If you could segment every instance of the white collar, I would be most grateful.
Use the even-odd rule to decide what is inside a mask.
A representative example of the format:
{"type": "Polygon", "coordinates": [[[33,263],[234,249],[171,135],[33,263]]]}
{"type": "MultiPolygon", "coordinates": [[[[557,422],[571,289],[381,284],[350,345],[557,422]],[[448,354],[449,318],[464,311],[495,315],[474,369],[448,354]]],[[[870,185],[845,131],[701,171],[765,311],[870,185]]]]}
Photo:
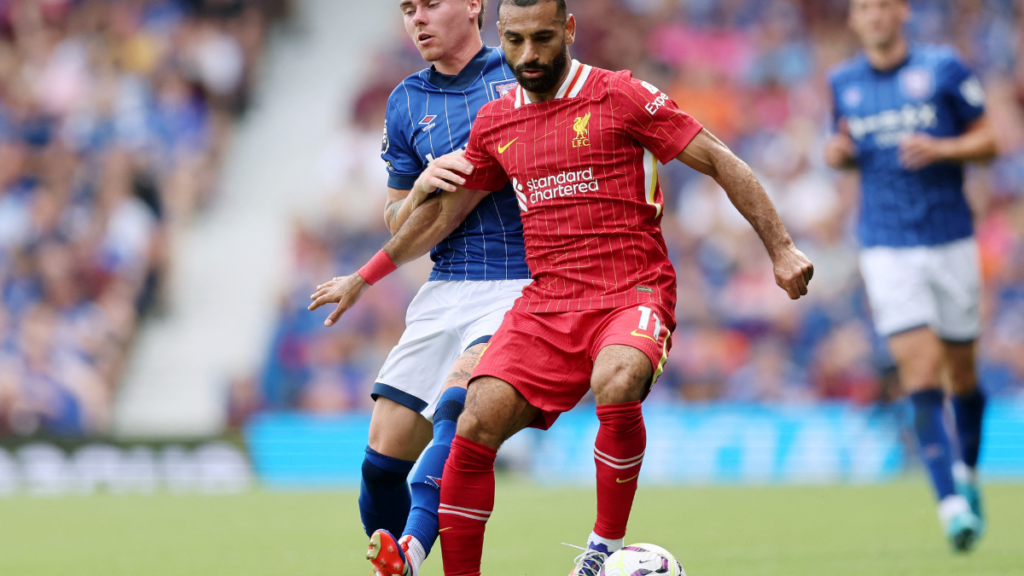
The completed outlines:
{"type": "MultiPolygon", "coordinates": [[[[567,76],[556,94],[555,99],[567,97],[572,98],[578,96],[590,74],[592,67],[588,65],[584,65],[573,59],[567,76]]],[[[515,108],[519,108],[524,104],[528,104],[532,103],[526,91],[519,85],[516,90],[515,108]]]]}

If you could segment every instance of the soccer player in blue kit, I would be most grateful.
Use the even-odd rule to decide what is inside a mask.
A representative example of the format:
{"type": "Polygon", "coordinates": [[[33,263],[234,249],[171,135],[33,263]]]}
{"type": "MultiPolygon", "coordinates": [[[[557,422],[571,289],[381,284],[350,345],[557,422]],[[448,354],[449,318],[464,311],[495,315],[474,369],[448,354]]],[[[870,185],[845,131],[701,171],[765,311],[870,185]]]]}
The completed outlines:
{"type": "Polygon", "coordinates": [[[938,515],[954,550],[969,551],[983,530],[983,521],[976,469],[980,447],[985,399],[975,371],[975,342],[979,332],[980,271],[971,213],[963,191],[963,162],[988,160],[996,154],[995,134],[985,115],[983,90],[979,81],[948,47],[909,45],[901,29],[911,16],[908,0],[850,0],[849,24],[863,44],[865,52],[838,67],[831,75],[836,133],[825,146],[826,161],[835,168],[860,170],[861,204],[858,234],[862,245],[861,268],[877,331],[886,338],[904,389],[909,395],[921,456],[938,498],[938,515]],[[942,417],[948,389],[955,418],[959,459],[954,454],[942,417]]]}
{"type": "MultiPolygon", "coordinates": [[[[359,505],[364,529],[371,538],[367,554],[375,574],[415,576],[438,536],[438,511],[441,477],[465,400],[467,383],[487,342],[530,280],[517,199],[509,184],[456,219],[462,223],[431,251],[434,271],[408,308],[406,331],[386,360],[371,393],[375,401],[363,466],[359,505]],[[407,477],[422,452],[422,460],[411,480],[411,495],[407,477]]],[[[442,221],[453,195],[440,194],[416,208],[406,200],[418,177],[433,178],[436,187],[451,192],[466,180],[449,170],[451,159],[438,159],[467,145],[472,124],[481,107],[518,86],[501,50],[484,46],[481,36],[485,0],[397,0],[407,32],[425,60],[434,65],[407,78],[390,94],[381,153],[390,177],[385,219],[394,238],[357,274],[333,279],[318,288],[310,311],[328,303],[339,304],[324,324],[331,327],[354,302],[360,293],[407,259],[431,247],[418,247],[442,221]]]]}

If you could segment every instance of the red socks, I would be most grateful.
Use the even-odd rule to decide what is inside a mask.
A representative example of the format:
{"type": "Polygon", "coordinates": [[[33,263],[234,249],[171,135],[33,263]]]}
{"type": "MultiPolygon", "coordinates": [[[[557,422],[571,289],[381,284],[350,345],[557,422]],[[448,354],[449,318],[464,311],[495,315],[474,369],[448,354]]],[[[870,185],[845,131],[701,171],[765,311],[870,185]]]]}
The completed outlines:
{"type": "Polygon", "coordinates": [[[624,538],[646,446],[646,433],[640,401],[628,403],[600,406],[596,409],[600,424],[595,446],[595,458],[597,470],[597,520],[594,531],[599,537],[612,540],[624,538]]]}
{"type": "MultiPolygon", "coordinates": [[[[443,472],[439,513],[441,543],[445,576],[480,576],[485,528],[494,506],[495,490],[494,464],[497,451],[456,434],[443,472]]],[[[594,531],[600,537],[611,540],[624,538],[646,445],[646,434],[640,402],[596,407],[600,425],[595,447],[597,478],[598,516],[594,531]]]]}
{"type": "Polygon", "coordinates": [[[445,576],[481,576],[481,561],[486,523],[493,509],[495,494],[494,464],[497,452],[489,447],[456,435],[451,445],[451,450],[443,472],[439,513],[440,532],[445,576]]]}

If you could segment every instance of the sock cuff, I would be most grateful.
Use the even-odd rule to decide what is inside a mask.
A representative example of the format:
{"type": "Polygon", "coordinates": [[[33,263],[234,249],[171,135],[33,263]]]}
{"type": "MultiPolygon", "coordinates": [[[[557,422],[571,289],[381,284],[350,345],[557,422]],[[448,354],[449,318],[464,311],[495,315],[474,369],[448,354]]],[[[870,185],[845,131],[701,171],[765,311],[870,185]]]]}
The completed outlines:
{"type": "Polygon", "coordinates": [[[951,399],[956,403],[967,405],[984,405],[986,401],[986,396],[980,386],[969,392],[962,394],[954,394],[951,399]]]}
{"type": "Polygon", "coordinates": [[[603,405],[596,406],[596,411],[597,415],[600,420],[621,418],[626,417],[637,416],[642,417],[642,405],[641,401],[635,401],[626,403],[603,405]]]}
{"type": "Polygon", "coordinates": [[[415,464],[415,461],[407,461],[387,456],[380,453],[368,446],[365,448],[364,463],[368,463],[380,470],[388,473],[402,475],[403,477],[407,476],[415,464]]]}
{"type": "Polygon", "coordinates": [[[443,421],[456,421],[464,409],[467,392],[467,390],[459,387],[452,387],[445,391],[441,397],[434,415],[434,422],[443,421]]]}
{"type": "Polygon", "coordinates": [[[945,397],[944,392],[940,389],[927,389],[911,393],[909,396],[911,403],[916,407],[923,407],[942,406],[945,397]]]}
{"type": "Polygon", "coordinates": [[[457,467],[464,471],[489,471],[493,469],[497,451],[489,447],[456,434],[452,442],[449,460],[449,465],[457,467]]]}

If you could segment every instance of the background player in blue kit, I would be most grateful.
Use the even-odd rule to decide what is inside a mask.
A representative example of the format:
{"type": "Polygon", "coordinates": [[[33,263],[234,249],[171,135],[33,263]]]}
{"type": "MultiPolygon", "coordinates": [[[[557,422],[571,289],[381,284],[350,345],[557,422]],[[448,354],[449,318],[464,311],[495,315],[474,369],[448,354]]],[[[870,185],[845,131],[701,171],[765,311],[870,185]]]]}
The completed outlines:
{"type": "MultiPolygon", "coordinates": [[[[431,250],[433,273],[409,306],[406,331],[385,362],[372,391],[375,401],[365,459],[359,504],[364,528],[371,540],[368,556],[377,574],[416,574],[439,533],[437,516],[441,477],[465,398],[468,379],[491,335],[530,280],[518,204],[510,186],[483,199],[445,239],[431,250]],[[433,441],[411,481],[411,498],[406,476],[433,437],[433,441]]],[[[360,272],[319,286],[311,311],[327,303],[339,303],[325,323],[332,326],[363,290],[403,261],[405,254],[422,254],[415,242],[431,237],[430,229],[441,221],[436,210],[446,210],[445,194],[415,209],[406,199],[421,173],[438,187],[454,192],[454,186],[442,180],[461,183],[465,180],[447,170],[447,160],[434,160],[466,146],[478,109],[518,85],[500,50],[484,46],[480,35],[485,1],[479,0],[406,0],[399,2],[407,31],[424,59],[434,65],[405,79],[389,96],[381,155],[389,173],[389,198],[384,216],[395,238],[360,272]]]]}
{"type": "Polygon", "coordinates": [[[885,336],[913,408],[913,422],[923,460],[939,500],[939,516],[955,550],[969,550],[983,529],[982,514],[976,473],[985,400],[975,371],[975,342],[979,332],[980,273],[971,212],[963,191],[963,162],[988,160],[996,154],[995,135],[984,114],[984,94],[980,83],[949,48],[908,45],[901,29],[911,16],[907,0],[851,0],[849,23],[865,47],[864,53],[841,65],[831,76],[837,133],[826,145],[826,159],[832,167],[859,169],[861,178],[861,211],[858,232],[862,245],[861,268],[878,332],[885,336]],[[960,458],[957,463],[943,422],[944,384],[951,393],[960,458]]]}

